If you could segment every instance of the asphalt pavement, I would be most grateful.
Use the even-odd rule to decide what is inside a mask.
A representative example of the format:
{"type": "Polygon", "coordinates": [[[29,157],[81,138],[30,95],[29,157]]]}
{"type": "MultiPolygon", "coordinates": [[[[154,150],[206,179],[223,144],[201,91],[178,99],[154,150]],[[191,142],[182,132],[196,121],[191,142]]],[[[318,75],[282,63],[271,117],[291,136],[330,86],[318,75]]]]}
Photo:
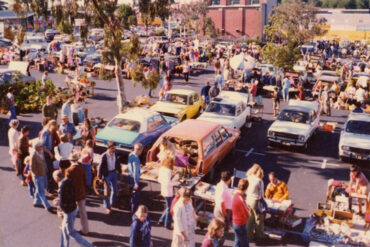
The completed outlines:
{"type": "MultiPolygon", "coordinates": [[[[265,174],[264,181],[266,187],[267,183],[267,174],[272,171],[276,172],[279,178],[288,184],[290,195],[296,209],[296,215],[303,217],[308,217],[316,211],[317,203],[325,201],[328,179],[349,180],[349,164],[338,160],[338,146],[340,131],[348,115],[347,111],[332,110],[332,117],[321,116],[322,120],[339,122],[338,129],[332,133],[320,131],[312,141],[307,152],[303,153],[292,148],[268,147],[266,138],[267,130],[272,122],[272,103],[270,99],[264,98],[263,122],[259,123],[254,123],[251,129],[244,132],[236,147],[236,152],[234,156],[229,156],[219,164],[216,170],[216,180],[211,182],[216,183],[222,170],[238,170],[245,171],[255,163],[261,164],[265,174]]],[[[59,245],[60,237],[60,222],[58,218],[44,210],[32,207],[32,200],[28,195],[26,187],[21,187],[10,162],[8,150],[7,130],[5,126],[6,115],[0,115],[0,203],[1,207],[0,218],[0,246],[5,247],[53,247],[59,245]]],[[[86,238],[97,246],[129,246],[129,229],[131,222],[131,216],[128,210],[128,198],[120,198],[121,209],[115,209],[112,216],[106,215],[101,199],[91,194],[87,200],[87,209],[91,233],[86,238]]],[[[155,247],[163,247],[170,246],[171,242],[172,232],[155,224],[159,218],[164,207],[164,202],[159,193],[159,186],[155,184],[146,184],[141,197],[141,202],[149,207],[152,224],[152,236],[155,247]]],[[[110,81],[96,80],[95,96],[88,99],[87,104],[89,111],[89,117],[103,117],[109,120],[117,113],[116,96],[116,84],[114,79],[110,81]]],[[[199,92],[206,80],[213,81],[215,75],[211,69],[204,73],[190,77],[190,81],[187,85],[182,78],[175,78],[173,87],[192,89],[199,92]]],[[[18,117],[22,125],[29,125],[32,130],[31,137],[36,137],[41,127],[41,113],[36,114],[22,114],[18,117]]],[[[275,246],[283,244],[287,246],[300,246],[307,245],[300,238],[293,235],[287,235],[283,242],[275,241],[269,241],[263,246],[275,246]]],[[[128,99],[133,100],[138,95],[145,95],[146,91],[138,85],[134,88],[131,81],[125,80],[125,88],[128,99]]],[[[50,74],[50,77],[57,86],[63,87],[65,75],[50,74]]],[[[205,230],[197,229],[196,240],[199,246],[205,234],[205,230]]],[[[233,234],[229,234],[224,246],[232,246],[233,240],[233,234]]],[[[41,79],[41,73],[32,70],[32,75],[41,79]]],[[[366,176],[370,178],[370,171],[364,166],[366,176]]],[[[75,228],[80,229],[80,223],[77,217],[75,228]]],[[[78,246],[72,238],[70,246],[78,246]]],[[[157,90],[153,95],[159,94],[157,90]]],[[[286,104],[282,103],[281,108],[286,104]]]]}

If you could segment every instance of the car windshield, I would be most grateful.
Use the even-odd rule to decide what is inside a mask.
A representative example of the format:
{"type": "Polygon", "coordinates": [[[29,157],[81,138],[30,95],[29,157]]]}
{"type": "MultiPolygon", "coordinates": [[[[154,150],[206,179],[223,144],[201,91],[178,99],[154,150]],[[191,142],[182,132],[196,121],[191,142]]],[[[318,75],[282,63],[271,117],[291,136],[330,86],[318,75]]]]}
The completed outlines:
{"type": "Polygon", "coordinates": [[[348,122],[346,126],[346,132],[358,134],[361,134],[370,135],[370,122],[364,121],[354,121],[352,120],[348,122]]]}
{"type": "Polygon", "coordinates": [[[176,94],[172,94],[170,93],[161,99],[161,101],[174,103],[179,104],[181,104],[186,105],[188,101],[188,96],[186,95],[176,94]]]}
{"type": "Polygon", "coordinates": [[[126,130],[138,133],[140,130],[140,122],[133,120],[118,118],[114,118],[108,125],[108,127],[115,128],[119,129],[126,130]]]}
{"type": "Polygon", "coordinates": [[[235,105],[223,104],[215,102],[211,102],[207,108],[206,107],[206,112],[210,112],[215,113],[220,115],[231,116],[235,116],[235,105]]]}
{"type": "Polygon", "coordinates": [[[309,115],[307,112],[303,112],[290,110],[283,110],[280,114],[277,120],[284,121],[299,123],[305,123],[303,124],[309,123],[309,115]]]}

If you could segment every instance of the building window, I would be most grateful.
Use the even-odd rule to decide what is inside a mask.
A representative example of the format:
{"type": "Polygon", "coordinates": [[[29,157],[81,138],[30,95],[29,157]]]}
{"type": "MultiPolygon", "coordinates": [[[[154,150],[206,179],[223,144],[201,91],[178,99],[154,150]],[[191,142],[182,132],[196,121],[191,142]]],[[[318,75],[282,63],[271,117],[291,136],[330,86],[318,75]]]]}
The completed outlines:
{"type": "Polygon", "coordinates": [[[220,0],[212,0],[212,5],[220,5],[220,0]]]}
{"type": "Polygon", "coordinates": [[[232,5],[236,5],[240,4],[240,0],[231,0],[230,3],[232,5]]]}
{"type": "Polygon", "coordinates": [[[250,4],[252,5],[253,4],[259,4],[259,0],[250,0],[250,4]]]}

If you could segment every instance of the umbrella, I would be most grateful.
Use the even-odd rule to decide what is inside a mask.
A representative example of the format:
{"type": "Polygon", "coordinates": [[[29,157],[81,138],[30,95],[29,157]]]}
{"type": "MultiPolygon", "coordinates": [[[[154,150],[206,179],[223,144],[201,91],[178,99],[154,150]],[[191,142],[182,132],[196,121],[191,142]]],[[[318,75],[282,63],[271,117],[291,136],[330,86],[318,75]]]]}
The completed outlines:
{"type": "Polygon", "coordinates": [[[242,53],[238,55],[236,55],[230,59],[230,65],[232,69],[237,70],[250,70],[254,68],[256,64],[254,58],[248,55],[245,55],[242,53]]]}

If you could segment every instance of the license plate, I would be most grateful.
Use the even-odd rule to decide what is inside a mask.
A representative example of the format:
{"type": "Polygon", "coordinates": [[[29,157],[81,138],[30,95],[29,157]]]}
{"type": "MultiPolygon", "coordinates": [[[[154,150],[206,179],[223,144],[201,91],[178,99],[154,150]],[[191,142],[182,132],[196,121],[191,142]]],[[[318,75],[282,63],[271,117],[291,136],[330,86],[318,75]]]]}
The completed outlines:
{"type": "Polygon", "coordinates": [[[291,145],[290,142],[282,142],[283,145],[290,146],[291,145]]]}

